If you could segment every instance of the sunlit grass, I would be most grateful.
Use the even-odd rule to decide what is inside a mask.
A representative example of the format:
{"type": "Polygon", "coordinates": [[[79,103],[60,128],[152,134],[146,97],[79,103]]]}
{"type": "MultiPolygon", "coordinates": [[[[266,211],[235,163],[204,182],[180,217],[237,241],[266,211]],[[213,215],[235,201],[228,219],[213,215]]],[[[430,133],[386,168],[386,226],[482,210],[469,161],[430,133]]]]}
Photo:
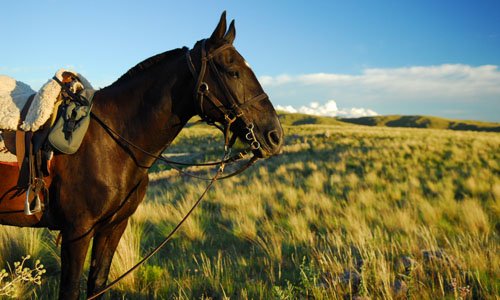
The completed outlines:
{"type": "MultiPolygon", "coordinates": [[[[423,129],[372,128],[357,126],[304,125],[287,127],[284,154],[259,163],[239,176],[218,183],[172,241],[133,276],[107,296],[134,299],[160,298],[165,299],[287,299],[307,298],[328,299],[347,299],[359,296],[375,299],[438,299],[473,298],[494,299],[499,294],[500,262],[499,230],[500,224],[500,134],[423,129]]],[[[180,220],[203,190],[205,183],[175,176],[169,171],[153,175],[145,202],[141,204],[133,217],[116,254],[111,277],[116,277],[158,243],[180,220]]],[[[53,290],[57,287],[57,262],[52,255],[58,251],[53,242],[54,236],[45,231],[0,227],[0,253],[3,261],[11,261],[21,254],[30,253],[52,257],[52,268],[48,267],[49,278],[43,283],[53,290]]],[[[193,153],[196,160],[217,159],[221,139],[215,130],[194,126],[183,131],[168,153],[193,153]]],[[[168,166],[155,166],[152,171],[167,170],[168,166]]]]}
{"type": "MultiPolygon", "coordinates": [[[[114,256],[109,276],[111,281],[113,280],[121,275],[134,266],[141,258],[141,242],[143,234],[143,226],[142,226],[134,221],[128,223],[128,225],[118,245],[117,250],[114,256]]],[[[119,282],[117,289],[124,291],[135,291],[139,289],[139,276],[138,271],[129,275],[119,282]]]]}

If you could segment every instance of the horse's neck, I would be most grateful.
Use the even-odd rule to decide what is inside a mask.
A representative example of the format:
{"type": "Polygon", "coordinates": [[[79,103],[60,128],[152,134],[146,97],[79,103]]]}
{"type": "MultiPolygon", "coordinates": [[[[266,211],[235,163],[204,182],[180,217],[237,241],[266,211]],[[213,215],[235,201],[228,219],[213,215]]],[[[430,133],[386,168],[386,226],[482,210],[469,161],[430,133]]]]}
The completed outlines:
{"type": "Polygon", "coordinates": [[[161,74],[146,71],[122,83],[118,83],[104,89],[96,95],[94,110],[104,120],[109,120],[109,126],[148,152],[159,154],[170,144],[190,118],[195,114],[192,103],[191,79],[188,71],[174,63],[169,70],[162,70],[161,74]]]}

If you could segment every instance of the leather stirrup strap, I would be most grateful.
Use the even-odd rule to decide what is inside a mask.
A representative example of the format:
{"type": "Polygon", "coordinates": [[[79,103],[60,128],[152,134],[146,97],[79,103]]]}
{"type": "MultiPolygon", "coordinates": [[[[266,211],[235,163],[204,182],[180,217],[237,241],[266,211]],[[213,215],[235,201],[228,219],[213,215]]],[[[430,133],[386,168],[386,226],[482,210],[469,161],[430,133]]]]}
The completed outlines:
{"type": "Polygon", "coordinates": [[[18,164],[18,168],[21,169],[25,156],[25,132],[17,129],[16,134],[16,155],[18,164]]]}
{"type": "MultiPolygon", "coordinates": [[[[25,142],[26,138],[25,136],[26,132],[18,129],[16,132],[16,155],[19,169],[21,169],[25,156],[26,144],[25,142]]],[[[30,107],[34,99],[36,94],[32,94],[28,99],[21,111],[19,125],[21,125],[23,121],[25,121],[27,115],[30,107]]]]}

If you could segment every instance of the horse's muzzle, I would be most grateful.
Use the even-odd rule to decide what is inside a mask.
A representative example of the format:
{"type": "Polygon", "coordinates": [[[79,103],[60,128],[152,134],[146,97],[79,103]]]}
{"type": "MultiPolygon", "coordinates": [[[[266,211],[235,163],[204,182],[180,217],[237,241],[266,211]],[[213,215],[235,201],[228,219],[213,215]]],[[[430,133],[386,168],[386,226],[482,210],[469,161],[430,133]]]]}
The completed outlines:
{"type": "Polygon", "coordinates": [[[279,154],[282,152],[284,138],[283,131],[280,126],[276,129],[271,130],[266,132],[260,142],[261,146],[259,149],[254,150],[255,155],[260,158],[265,158],[279,154]]]}

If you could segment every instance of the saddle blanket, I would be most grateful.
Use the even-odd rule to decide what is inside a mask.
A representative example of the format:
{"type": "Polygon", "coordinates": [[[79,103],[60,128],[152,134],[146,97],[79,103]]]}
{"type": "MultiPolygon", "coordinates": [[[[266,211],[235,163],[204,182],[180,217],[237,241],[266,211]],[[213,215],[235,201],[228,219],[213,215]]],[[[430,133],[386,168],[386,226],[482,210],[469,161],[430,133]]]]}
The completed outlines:
{"type": "MultiPolygon", "coordinates": [[[[50,79],[44,84],[36,95],[28,111],[25,121],[19,127],[20,113],[30,96],[35,93],[30,86],[22,82],[16,80],[8,76],[0,75],[0,129],[9,130],[15,130],[20,129],[26,131],[36,131],[50,118],[54,111],[55,103],[61,91],[61,87],[54,79],[50,79]]],[[[63,80],[62,73],[69,72],[79,78],[84,88],[93,89],[90,83],[81,75],[76,72],[61,69],[56,72],[55,77],[62,81],[63,80]]]]}

